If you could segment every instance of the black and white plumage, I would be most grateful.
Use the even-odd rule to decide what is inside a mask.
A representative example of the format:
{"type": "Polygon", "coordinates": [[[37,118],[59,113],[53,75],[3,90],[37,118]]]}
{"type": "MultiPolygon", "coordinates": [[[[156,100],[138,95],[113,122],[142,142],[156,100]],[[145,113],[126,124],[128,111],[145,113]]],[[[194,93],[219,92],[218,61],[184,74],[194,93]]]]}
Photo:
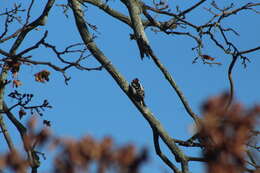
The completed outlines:
{"type": "Polygon", "coordinates": [[[144,89],[140,82],[139,83],[139,79],[137,78],[136,78],[133,80],[132,81],[129,88],[130,93],[134,98],[135,100],[141,104],[141,105],[146,106],[146,105],[144,101],[145,94],[144,89]]]}

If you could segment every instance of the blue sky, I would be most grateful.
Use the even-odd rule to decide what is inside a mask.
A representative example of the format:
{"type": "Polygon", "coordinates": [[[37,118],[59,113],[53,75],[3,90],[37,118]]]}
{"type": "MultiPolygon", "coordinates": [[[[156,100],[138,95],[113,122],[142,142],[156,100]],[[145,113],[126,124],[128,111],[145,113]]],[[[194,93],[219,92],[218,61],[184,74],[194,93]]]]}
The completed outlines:
{"type": "MultiPolygon", "coordinates": [[[[112,136],[119,145],[130,143],[135,144],[139,147],[149,147],[151,162],[143,172],[160,172],[164,170],[169,170],[157,157],[153,148],[152,134],[149,125],[105,70],[99,71],[80,71],[74,68],[67,72],[72,78],[66,87],[62,75],[51,70],[50,82],[44,84],[34,82],[33,74],[48,67],[38,66],[23,66],[18,77],[24,83],[18,91],[33,93],[35,97],[33,103],[39,104],[46,98],[54,108],[45,112],[43,118],[52,121],[52,131],[59,136],[68,136],[78,138],[88,134],[100,139],[107,135],[112,136]]],[[[171,136],[186,140],[190,134],[188,129],[192,126],[192,122],[174,91],[164,78],[151,59],[146,58],[141,62],[135,41],[129,40],[129,34],[133,32],[129,27],[104,14],[96,9],[90,6],[86,12],[88,21],[92,24],[97,25],[98,29],[96,42],[99,47],[129,82],[137,76],[142,82],[146,92],[146,102],[151,110],[161,122],[171,136]]],[[[156,54],[168,69],[188,100],[192,108],[196,113],[200,114],[200,107],[203,102],[207,98],[228,90],[229,84],[227,77],[227,67],[232,60],[205,38],[204,53],[216,57],[216,61],[221,62],[222,66],[209,66],[201,63],[191,64],[196,55],[190,48],[195,47],[195,42],[182,36],[170,36],[160,33],[156,34],[147,29],[147,35],[156,54]]],[[[68,19],[62,14],[61,8],[55,6],[50,13],[47,25],[28,35],[26,42],[21,46],[20,50],[32,45],[41,38],[47,28],[49,32],[46,41],[57,46],[60,51],[70,44],[81,42],[71,11],[68,19]]],[[[259,75],[260,51],[247,55],[251,62],[245,70],[239,60],[235,67],[233,73],[235,84],[235,97],[248,106],[252,106],[260,101],[259,89],[260,85],[259,75]]],[[[259,16],[252,12],[243,12],[224,21],[224,26],[233,28],[240,32],[240,37],[229,34],[231,40],[242,50],[258,46],[260,42],[259,33],[260,29],[259,16]]],[[[35,60],[40,59],[62,65],[55,60],[54,54],[42,47],[40,49],[31,53],[35,60]]],[[[206,2],[191,16],[187,16],[188,20],[198,24],[208,19],[208,15],[201,15],[201,7],[207,7],[206,2]]],[[[94,67],[99,65],[95,59],[90,57],[83,63],[89,67],[94,67]]],[[[15,128],[11,124],[9,129],[17,144],[21,143],[15,128]]],[[[116,1],[110,1],[110,5],[125,13],[126,9],[116,1]]],[[[43,4],[38,1],[33,8],[33,14],[38,15],[43,4]]],[[[201,172],[201,164],[192,164],[192,173],[201,172]]],[[[8,50],[14,39],[5,44],[0,44],[1,49],[8,50]]],[[[3,0],[0,4],[1,10],[10,6],[10,2],[3,0]]],[[[190,4],[180,1],[173,1],[181,7],[186,7],[190,4]]],[[[50,162],[44,160],[41,170],[46,170],[50,162]]],[[[235,2],[236,7],[247,2],[240,0],[235,2]]],[[[8,98],[8,104],[13,105],[14,101],[8,98]]],[[[18,25],[12,25],[11,30],[15,30],[18,25]]],[[[190,155],[195,155],[196,152],[189,152],[185,150],[190,155]]],[[[6,93],[12,90],[10,85],[6,93]]],[[[2,142],[4,137],[0,136],[2,142]]],[[[4,18],[0,18],[1,23],[4,18]]]]}

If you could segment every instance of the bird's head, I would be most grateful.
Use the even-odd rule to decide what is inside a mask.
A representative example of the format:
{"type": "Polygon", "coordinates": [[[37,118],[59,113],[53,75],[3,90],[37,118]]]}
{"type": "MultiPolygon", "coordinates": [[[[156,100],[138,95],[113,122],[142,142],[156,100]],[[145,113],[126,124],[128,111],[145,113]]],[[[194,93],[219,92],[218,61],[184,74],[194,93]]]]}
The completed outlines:
{"type": "Polygon", "coordinates": [[[139,79],[137,78],[135,78],[135,80],[134,78],[132,82],[135,83],[139,83],[139,79]]]}

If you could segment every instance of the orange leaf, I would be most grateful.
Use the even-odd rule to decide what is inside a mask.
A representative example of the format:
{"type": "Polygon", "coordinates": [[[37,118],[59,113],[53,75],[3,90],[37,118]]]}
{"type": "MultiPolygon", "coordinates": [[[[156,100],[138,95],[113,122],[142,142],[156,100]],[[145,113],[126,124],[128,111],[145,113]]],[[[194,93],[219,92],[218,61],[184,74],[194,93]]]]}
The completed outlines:
{"type": "Polygon", "coordinates": [[[16,88],[22,85],[22,82],[19,80],[13,80],[13,88],[16,88]]]}
{"type": "Polygon", "coordinates": [[[20,109],[19,112],[19,118],[22,119],[24,115],[25,117],[26,113],[24,110],[25,109],[20,109]]]}
{"type": "Polygon", "coordinates": [[[35,80],[38,82],[42,82],[43,83],[50,80],[49,79],[50,72],[46,70],[43,70],[39,72],[34,75],[35,76],[35,80]]]}
{"type": "Polygon", "coordinates": [[[207,60],[214,61],[216,59],[208,55],[201,55],[202,58],[207,60]]]}

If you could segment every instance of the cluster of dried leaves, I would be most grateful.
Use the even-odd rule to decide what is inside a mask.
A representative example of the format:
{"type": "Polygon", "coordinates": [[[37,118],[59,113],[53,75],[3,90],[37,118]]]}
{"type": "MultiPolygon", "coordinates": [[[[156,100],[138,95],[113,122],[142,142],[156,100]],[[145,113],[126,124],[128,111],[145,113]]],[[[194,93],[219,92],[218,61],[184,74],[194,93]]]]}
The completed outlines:
{"type": "MultiPolygon", "coordinates": [[[[14,79],[13,78],[12,84],[13,88],[17,88],[22,85],[22,81],[21,81],[18,79],[16,79],[18,75],[18,73],[20,69],[21,63],[17,61],[16,62],[10,61],[9,60],[6,66],[6,69],[10,71],[11,71],[12,74],[14,79]]],[[[47,70],[43,70],[39,72],[35,74],[34,73],[35,81],[37,82],[44,83],[49,81],[50,72],[47,70]]]]}
{"type": "Polygon", "coordinates": [[[8,153],[0,155],[0,171],[7,170],[9,169],[15,172],[20,173],[24,173],[28,172],[28,169],[33,165],[40,165],[40,156],[44,156],[44,154],[38,151],[36,151],[36,147],[40,148],[40,147],[44,146],[51,136],[51,134],[47,127],[39,131],[36,131],[36,128],[37,124],[35,116],[28,121],[28,122],[26,127],[28,132],[28,133],[22,135],[23,137],[23,142],[24,148],[27,154],[27,156],[26,156],[17,150],[12,150],[8,153]],[[32,163],[32,162],[36,162],[37,163],[32,163]]]}
{"type": "Polygon", "coordinates": [[[90,136],[86,136],[79,140],[54,137],[47,128],[44,128],[38,132],[36,132],[37,123],[35,118],[31,118],[27,124],[28,135],[24,136],[23,142],[25,150],[31,150],[31,154],[34,159],[29,159],[25,156],[16,150],[0,156],[0,171],[8,169],[20,173],[26,173],[32,164],[32,160],[38,162],[36,165],[40,165],[40,157],[41,156],[46,159],[43,153],[36,150],[36,148],[40,149],[47,144],[51,150],[55,150],[60,152],[55,157],[53,167],[51,172],[64,173],[74,173],[83,171],[88,172],[95,165],[97,173],[103,173],[109,170],[113,170],[113,172],[135,173],[139,172],[140,166],[148,159],[147,150],[143,149],[141,152],[137,152],[134,145],[126,145],[122,147],[116,147],[112,138],[106,137],[99,142],[90,136]]]}
{"type": "MultiPolygon", "coordinates": [[[[6,63],[5,68],[12,73],[13,78],[14,78],[12,82],[13,88],[16,88],[22,85],[22,82],[20,80],[16,79],[18,75],[20,68],[20,67],[22,63],[16,60],[7,60],[6,63]]],[[[44,83],[49,81],[50,72],[47,70],[41,70],[41,71],[35,74],[34,73],[35,81],[37,82],[44,83]]]]}
{"type": "MultiPolygon", "coordinates": [[[[47,127],[39,131],[36,130],[38,125],[35,116],[28,121],[26,127],[28,132],[23,137],[23,141],[24,147],[27,152],[27,157],[15,150],[0,156],[0,171],[8,169],[21,173],[25,173],[34,165],[40,165],[41,157],[45,159],[44,154],[36,150],[43,148],[47,143],[50,148],[58,152],[54,158],[54,164],[51,172],[64,173],[70,173],[86,171],[87,172],[92,171],[94,164],[95,172],[102,173],[109,171],[124,173],[134,173],[139,172],[141,165],[148,159],[147,150],[144,149],[138,153],[134,145],[128,145],[121,147],[117,147],[111,137],[107,137],[100,141],[96,140],[90,136],[86,136],[78,140],[56,137],[52,135],[48,129],[48,124],[44,123],[47,127]]],[[[252,137],[255,137],[255,129],[260,113],[260,106],[256,106],[248,110],[244,109],[242,105],[237,103],[228,108],[226,106],[228,102],[229,95],[225,94],[220,96],[209,99],[203,106],[203,113],[204,117],[201,121],[200,136],[201,141],[204,148],[203,150],[204,158],[207,162],[208,173],[235,173],[250,172],[247,165],[248,161],[247,153],[249,144],[252,137]]],[[[256,169],[250,169],[256,173],[260,170],[256,165],[256,169]]]]}
{"type": "MultiPolygon", "coordinates": [[[[206,103],[204,104],[203,109],[204,118],[202,121],[202,125],[200,130],[200,134],[202,142],[205,147],[204,151],[204,156],[207,161],[208,169],[208,173],[240,173],[248,171],[246,167],[247,151],[247,145],[249,142],[251,137],[254,136],[253,130],[256,124],[259,117],[260,111],[260,106],[256,106],[249,110],[245,110],[241,104],[237,103],[233,105],[227,110],[226,105],[228,101],[229,96],[225,94],[211,99],[206,103]]],[[[256,170],[260,171],[257,167],[256,170]]]]}
{"type": "Polygon", "coordinates": [[[144,163],[147,159],[147,152],[148,151],[144,150],[138,153],[133,145],[127,145],[120,148],[115,148],[115,144],[114,144],[112,139],[108,137],[104,138],[101,142],[97,141],[89,136],[87,136],[82,138],[82,139],[78,141],[70,140],[59,140],[58,144],[62,146],[62,151],[57,155],[55,159],[54,172],[71,172],[69,173],[78,172],[84,170],[89,170],[91,164],[95,163],[97,166],[97,173],[103,173],[112,168],[115,172],[134,173],[138,171],[142,163],[144,163]]]}
{"type": "Polygon", "coordinates": [[[15,150],[3,155],[1,155],[0,160],[0,164],[1,172],[6,169],[8,168],[15,172],[20,173],[25,173],[29,166],[29,165],[28,161],[17,151],[15,150]]]}
{"type": "MultiPolygon", "coordinates": [[[[5,68],[12,73],[13,77],[15,78],[17,77],[20,70],[21,65],[22,63],[16,60],[12,60],[8,59],[7,58],[5,68]]],[[[47,81],[47,82],[49,81],[49,77],[50,73],[48,70],[43,70],[39,72],[35,74],[34,73],[35,81],[43,83],[47,81]]],[[[20,80],[16,79],[14,79],[13,82],[13,87],[18,87],[22,85],[22,82],[20,80]]]]}
{"type": "Polygon", "coordinates": [[[35,76],[35,80],[38,82],[40,82],[44,83],[45,81],[49,81],[49,77],[50,73],[48,70],[43,70],[39,72],[34,75],[35,76]]]}

